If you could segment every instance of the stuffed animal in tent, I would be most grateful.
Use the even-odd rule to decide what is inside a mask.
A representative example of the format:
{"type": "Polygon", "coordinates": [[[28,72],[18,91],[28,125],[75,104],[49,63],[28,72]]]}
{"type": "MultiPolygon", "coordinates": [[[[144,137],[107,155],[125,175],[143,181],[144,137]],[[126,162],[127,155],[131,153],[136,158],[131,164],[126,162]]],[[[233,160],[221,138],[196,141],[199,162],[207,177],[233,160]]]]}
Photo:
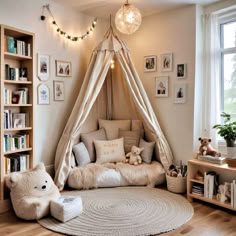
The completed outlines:
{"type": "Polygon", "coordinates": [[[50,210],[50,201],[58,198],[60,195],[59,191],[57,187],[54,183],[50,175],[46,172],[45,167],[43,163],[39,163],[34,169],[28,171],[22,172],[12,172],[6,179],[6,184],[10,191],[10,195],[13,207],[15,212],[18,217],[27,220],[32,220],[39,219],[49,214],[50,210]]]}
{"type": "Polygon", "coordinates": [[[221,156],[221,153],[219,152],[211,146],[210,141],[211,143],[211,139],[206,137],[205,138],[201,138],[200,136],[199,140],[201,144],[199,148],[199,155],[206,155],[215,156],[213,157],[219,156],[217,157],[221,156]]]}
{"type": "Polygon", "coordinates": [[[141,153],[144,149],[145,148],[141,148],[134,146],[132,146],[131,151],[132,152],[127,153],[126,156],[127,157],[126,162],[127,162],[132,165],[137,165],[142,163],[142,159],[140,155],[141,153]]]}

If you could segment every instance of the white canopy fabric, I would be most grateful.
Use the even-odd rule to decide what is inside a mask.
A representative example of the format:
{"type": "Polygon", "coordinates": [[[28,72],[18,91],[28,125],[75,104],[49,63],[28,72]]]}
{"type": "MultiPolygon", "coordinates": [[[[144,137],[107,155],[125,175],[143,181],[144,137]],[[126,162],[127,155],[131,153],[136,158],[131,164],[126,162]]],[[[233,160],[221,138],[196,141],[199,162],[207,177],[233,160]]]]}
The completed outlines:
{"type": "MultiPolygon", "coordinates": [[[[131,99],[130,104],[144,125],[145,134],[149,141],[155,141],[156,143],[155,149],[157,158],[163,165],[166,170],[173,161],[173,156],[168,143],[160,127],[150,102],[139,77],[136,71],[130,55],[129,50],[125,43],[120,40],[113,32],[112,27],[107,33],[104,40],[94,49],[79,95],[73,109],[57,147],[55,161],[55,183],[61,191],[63,189],[69,174],[71,163],[70,164],[73,145],[78,142],[82,127],[89,117],[92,108],[102,89],[108,73],[112,59],[115,57],[120,67],[124,79],[122,83],[127,87],[125,89],[128,94],[125,98],[126,100],[131,99]]],[[[108,101],[107,102],[110,108],[112,106],[112,102],[108,101]]]]}

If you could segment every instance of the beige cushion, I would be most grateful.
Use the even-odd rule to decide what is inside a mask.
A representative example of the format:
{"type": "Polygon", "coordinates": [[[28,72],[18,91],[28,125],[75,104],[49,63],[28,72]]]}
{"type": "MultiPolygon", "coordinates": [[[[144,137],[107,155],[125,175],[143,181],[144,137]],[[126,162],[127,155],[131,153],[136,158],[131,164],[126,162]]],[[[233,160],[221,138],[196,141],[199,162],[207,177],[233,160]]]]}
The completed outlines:
{"type": "Polygon", "coordinates": [[[133,146],[137,146],[138,147],[140,139],[140,132],[139,130],[129,131],[119,129],[119,138],[122,137],[124,138],[124,146],[125,152],[126,154],[131,151],[131,147],[133,146]]]}
{"type": "Polygon", "coordinates": [[[109,140],[113,140],[118,138],[119,129],[126,130],[130,130],[131,126],[131,121],[129,120],[105,120],[99,119],[99,128],[103,128],[102,127],[105,129],[108,141],[109,140]]]}
{"type": "Polygon", "coordinates": [[[97,159],[96,158],[96,163],[103,164],[101,163],[115,162],[119,162],[124,160],[125,159],[124,144],[124,139],[123,137],[118,139],[105,141],[95,140],[94,142],[96,151],[96,155],[97,159]]]}
{"type": "Polygon", "coordinates": [[[132,120],[131,126],[131,130],[134,131],[135,130],[139,130],[140,132],[140,137],[143,138],[144,136],[144,129],[143,124],[141,120],[132,120]]]}
{"type": "Polygon", "coordinates": [[[86,165],[87,164],[91,162],[90,159],[90,157],[87,149],[83,142],[81,142],[73,146],[73,150],[77,164],[80,166],[86,165]]]}
{"type": "Polygon", "coordinates": [[[142,146],[144,149],[141,153],[142,160],[146,163],[148,164],[151,163],[152,159],[153,152],[155,144],[155,142],[146,142],[145,140],[141,139],[139,145],[140,149],[142,146]]]}
{"type": "Polygon", "coordinates": [[[81,134],[81,141],[83,142],[87,149],[90,157],[90,161],[93,162],[96,160],[95,150],[94,145],[94,140],[107,140],[106,134],[104,129],[103,128],[96,131],[88,133],[81,134]]]}

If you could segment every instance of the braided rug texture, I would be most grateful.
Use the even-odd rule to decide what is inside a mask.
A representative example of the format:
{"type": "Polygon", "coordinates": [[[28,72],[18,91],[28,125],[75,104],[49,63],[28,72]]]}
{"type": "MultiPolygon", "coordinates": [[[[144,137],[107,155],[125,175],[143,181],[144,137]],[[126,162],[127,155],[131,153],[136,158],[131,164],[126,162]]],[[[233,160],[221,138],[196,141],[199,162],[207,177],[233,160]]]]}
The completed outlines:
{"type": "Polygon", "coordinates": [[[83,204],[83,211],[81,215],[65,223],[60,222],[52,217],[44,218],[38,221],[39,224],[51,230],[68,235],[89,236],[132,236],[155,235],[175,229],[190,220],[193,215],[193,207],[185,198],[180,195],[174,194],[167,191],[154,188],[140,187],[120,187],[118,188],[110,188],[81,191],[73,191],[62,193],[62,195],[81,196],[83,204]]]}

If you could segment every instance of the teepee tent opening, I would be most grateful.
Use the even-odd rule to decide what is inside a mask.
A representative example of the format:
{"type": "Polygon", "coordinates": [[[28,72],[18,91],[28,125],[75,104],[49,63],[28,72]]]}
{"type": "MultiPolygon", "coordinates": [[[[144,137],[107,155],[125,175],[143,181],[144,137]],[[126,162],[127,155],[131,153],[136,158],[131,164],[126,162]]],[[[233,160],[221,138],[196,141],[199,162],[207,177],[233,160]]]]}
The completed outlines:
{"type": "Polygon", "coordinates": [[[104,39],[93,51],[87,71],[78,97],[68,121],[58,144],[56,152],[55,163],[55,183],[61,191],[64,186],[70,171],[72,148],[79,140],[80,134],[88,120],[92,120],[93,128],[96,128],[97,118],[116,119],[140,119],[144,127],[146,137],[148,141],[155,141],[155,151],[157,160],[161,162],[166,170],[173,161],[173,156],[169,145],[160,127],[154,112],[144,88],[132,61],[129,50],[125,43],[115,35],[112,28],[110,28],[104,39]],[[110,70],[111,59],[116,60],[115,72],[110,70]]]}

